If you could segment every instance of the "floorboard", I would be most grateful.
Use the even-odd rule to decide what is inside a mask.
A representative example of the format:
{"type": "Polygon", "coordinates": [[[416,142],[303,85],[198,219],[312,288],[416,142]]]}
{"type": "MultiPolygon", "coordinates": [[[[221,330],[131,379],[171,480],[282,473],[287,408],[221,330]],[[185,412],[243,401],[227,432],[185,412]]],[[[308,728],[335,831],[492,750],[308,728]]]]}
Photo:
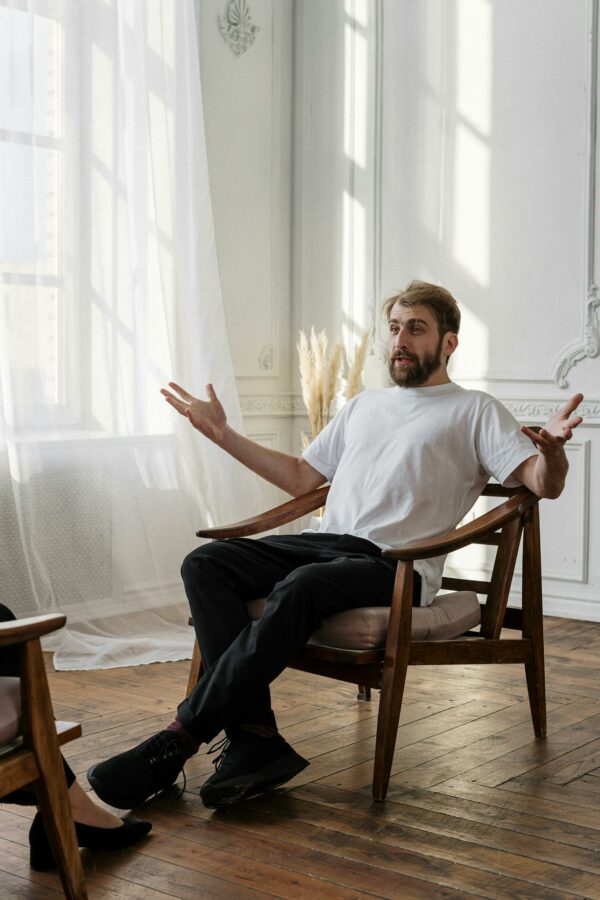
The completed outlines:
{"type": "MultiPolygon", "coordinates": [[[[384,804],[373,803],[370,793],[378,701],[357,702],[355,687],[288,670],[273,685],[274,705],[282,733],[312,763],[284,789],[225,810],[211,813],[202,806],[196,790],[212,771],[212,756],[203,750],[186,765],[186,779],[144,806],[142,813],[153,821],[153,832],[145,842],[123,853],[82,853],[91,898],[164,898],[326,898],[346,900],[363,897],[424,898],[600,898],[600,700],[597,689],[600,658],[600,625],[549,618],[545,621],[548,692],[548,738],[542,741],[533,736],[523,670],[519,666],[416,667],[409,670],[388,799],[384,804]]],[[[48,664],[56,717],[83,722],[83,736],[64,750],[82,785],[88,790],[85,772],[92,763],[132,746],[167,723],[181,697],[189,664],[182,662],[96,672],[54,672],[48,664]]],[[[27,836],[33,810],[4,804],[0,808],[0,899],[61,897],[58,876],[29,870],[27,836]]]]}

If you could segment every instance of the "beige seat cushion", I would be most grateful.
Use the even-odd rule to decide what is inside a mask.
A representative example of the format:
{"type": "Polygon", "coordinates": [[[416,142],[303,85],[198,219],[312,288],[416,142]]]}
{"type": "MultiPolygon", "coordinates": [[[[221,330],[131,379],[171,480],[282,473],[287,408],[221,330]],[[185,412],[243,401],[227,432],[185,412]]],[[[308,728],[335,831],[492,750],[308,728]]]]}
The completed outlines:
{"type": "Polygon", "coordinates": [[[20,681],[18,677],[0,676],[0,746],[11,742],[21,734],[21,706],[20,681]]]}
{"type": "MultiPolygon", "coordinates": [[[[480,623],[480,608],[476,593],[468,591],[462,591],[438,595],[429,607],[413,608],[411,636],[413,640],[449,640],[459,636],[480,623]]],[[[385,646],[390,607],[365,607],[341,612],[325,620],[320,628],[312,635],[309,644],[348,649],[371,649],[385,646]]],[[[262,597],[247,604],[249,613],[253,619],[261,618],[266,602],[262,597]]]]}

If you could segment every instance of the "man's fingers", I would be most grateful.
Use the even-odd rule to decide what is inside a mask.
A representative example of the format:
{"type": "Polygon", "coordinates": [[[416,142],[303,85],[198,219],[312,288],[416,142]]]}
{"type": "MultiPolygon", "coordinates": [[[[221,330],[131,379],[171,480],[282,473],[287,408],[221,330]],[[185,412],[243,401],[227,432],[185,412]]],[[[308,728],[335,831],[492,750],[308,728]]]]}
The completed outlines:
{"type": "MultiPolygon", "coordinates": [[[[568,417],[577,407],[581,403],[584,398],[583,394],[579,393],[570,398],[564,406],[561,411],[562,414],[568,417]]],[[[581,417],[579,421],[582,421],[581,417]]]]}
{"type": "Polygon", "coordinates": [[[562,435],[556,435],[544,428],[540,428],[539,436],[543,439],[547,446],[551,447],[557,444],[562,445],[565,443],[566,438],[562,435]]]}
{"type": "Polygon", "coordinates": [[[554,435],[542,428],[539,432],[534,431],[526,426],[521,426],[521,431],[532,440],[540,452],[544,452],[555,449],[565,443],[566,438],[554,435]]]}
{"type": "Polygon", "coordinates": [[[520,430],[524,434],[531,439],[534,443],[538,442],[539,437],[538,433],[527,426],[523,425],[520,430]]]}
{"type": "Polygon", "coordinates": [[[177,398],[173,395],[163,390],[162,392],[164,397],[167,402],[177,410],[180,414],[185,415],[189,407],[183,402],[177,398]]]}
{"type": "Polygon", "coordinates": [[[185,390],[185,389],[174,382],[169,382],[169,386],[179,394],[182,398],[188,402],[190,402],[195,398],[185,390]]]}

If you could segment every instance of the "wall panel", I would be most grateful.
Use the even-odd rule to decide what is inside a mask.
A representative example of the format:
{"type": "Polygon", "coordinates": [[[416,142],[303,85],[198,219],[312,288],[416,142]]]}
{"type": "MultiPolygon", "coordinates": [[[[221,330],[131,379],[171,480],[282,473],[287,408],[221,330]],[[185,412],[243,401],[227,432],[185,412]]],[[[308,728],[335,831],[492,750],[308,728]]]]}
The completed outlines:
{"type": "Polygon", "coordinates": [[[353,318],[373,325],[372,371],[384,379],[384,334],[376,312],[383,297],[416,276],[444,284],[454,292],[465,311],[460,343],[451,376],[466,387],[482,388],[499,397],[520,421],[541,423],[575,391],[583,391],[585,421],[568,450],[571,467],[568,486],[560,500],[542,503],[545,592],[551,613],[600,620],[600,514],[589,500],[600,488],[600,351],[598,275],[597,168],[598,0],[533,0],[525,5],[517,0],[413,0],[327,4],[298,0],[296,45],[301,66],[294,97],[301,156],[296,162],[294,295],[297,322],[343,328],[349,283],[356,285],[356,262],[348,252],[339,195],[350,183],[343,129],[359,99],[346,91],[343,34],[349,12],[369,23],[360,32],[368,44],[369,152],[359,177],[368,200],[364,222],[368,258],[362,303],[353,294],[353,318]],[[323,74],[328,55],[332,74],[326,81],[323,74]]]}

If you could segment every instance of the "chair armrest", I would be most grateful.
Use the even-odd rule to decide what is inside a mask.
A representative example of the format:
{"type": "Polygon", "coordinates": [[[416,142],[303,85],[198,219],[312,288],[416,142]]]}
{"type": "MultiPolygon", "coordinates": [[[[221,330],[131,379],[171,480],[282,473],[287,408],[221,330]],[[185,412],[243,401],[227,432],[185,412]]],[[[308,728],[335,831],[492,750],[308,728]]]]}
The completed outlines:
{"type": "Polygon", "coordinates": [[[491,534],[513,519],[517,518],[526,509],[538,502],[539,498],[525,487],[502,504],[465,525],[433,538],[402,548],[391,548],[381,552],[384,557],[403,561],[429,558],[443,555],[475,542],[491,534]]]}
{"type": "Polygon", "coordinates": [[[63,627],[66,622],[66,616],[62,614],[48,614],[32,617],[8,621],[0,623],[0,646],[22,643],[40,637],[58,630],[63,627]]]}
{"type": "Polygon", "coordinates": [[[214,528],[202,529],[195,533],[199,537],[217,539],[244,537],[269,530],[295,520],[306,514],[323,506],[330,487],[326,485],[292,499],[272,509],[237,523],[214,528]]]}

